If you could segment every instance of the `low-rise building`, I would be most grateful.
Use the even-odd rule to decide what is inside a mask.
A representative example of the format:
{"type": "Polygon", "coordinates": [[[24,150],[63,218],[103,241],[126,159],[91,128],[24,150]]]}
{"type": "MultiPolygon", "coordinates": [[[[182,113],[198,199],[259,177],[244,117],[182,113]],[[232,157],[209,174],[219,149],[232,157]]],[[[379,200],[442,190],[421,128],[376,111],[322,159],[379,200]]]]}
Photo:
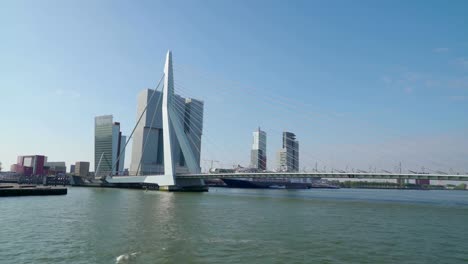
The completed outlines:
{"type": "Polygon", "coordinates": [[[66,173],[66,163],[62,161],[63,162],[45,162],[44,166],[46,171],[49,172],[46,174],[50,175],[54,175],[64,173],[62,174],[66,173]]]}
{"type": "Polygon", "coordinates": [[[29,176],[34,175],[45,175],[44,164],[45,166],[46,157],[42,155],[29,155],[25,156],[18,156],[17,159],[17,163],[12,165],[10,169],[13,172],[15,172],[21,175],[29,176]]]}
{"type": "Polygon", "coordinates": [[[89,173],[90,162],[80,161],[75,163],[75,169],[74,174],[75,176],[86,177],[84,178],[88,177],[89,173]]]}

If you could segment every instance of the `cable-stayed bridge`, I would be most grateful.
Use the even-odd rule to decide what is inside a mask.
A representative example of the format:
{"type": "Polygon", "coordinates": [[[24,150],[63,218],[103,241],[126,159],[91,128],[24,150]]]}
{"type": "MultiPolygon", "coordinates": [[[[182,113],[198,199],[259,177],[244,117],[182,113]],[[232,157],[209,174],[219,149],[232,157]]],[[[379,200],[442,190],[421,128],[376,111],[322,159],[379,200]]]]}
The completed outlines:
{"type": "Polygon", "coordinates": [[[114,176],[110,175],[101,179],[108,183],[115,184],[151,184],[158,185],[160,190],[205,190],[204,179],[227,178],[317,178],[342,179],[398,179],[435,180],[468,181],[468,175],[437,173],[433,174],[421,173],[393,173],[385,172],[381,173],[373,172],[346,172],[342,171],[334,172],[243,172],[217,173],[201,173],[200,161],[203,112],[203,104],[187,104],[187,98],[184,102],[181,97],[175,94],[175,85],[172,61],[172,54],[169,50],[166,56],[166,60],[164,68],[164,73],[158,86],[148,99],[135,127],[129,137],[122,151],[123,153],[142,118],[148,123],[148,132],[143,133],[141,141],[142,145],[141,152],[147,156],[152,154],[147,152],[156,150],[153,156],[158,156],[148,173],[143,160],[145,155],[141,155],[136,171],[135,176],[114,176]],[[150,143],[149,137],[153,132],[154,124],[159,122],[161,126],[157,129],[157,143],[150,143]],[[162,95],[158,98],[157,102],[153,102],[153,98],[162,80],[162,95]],[[151,116],[147,113],[148,105],[157,103],[151,116]],[[158,107],[161,107],[160,116],[160,122],[155,117],[158,113],[158,107]],[[155,149],[151,150],[151,144],[158,144],[155,149]]]}

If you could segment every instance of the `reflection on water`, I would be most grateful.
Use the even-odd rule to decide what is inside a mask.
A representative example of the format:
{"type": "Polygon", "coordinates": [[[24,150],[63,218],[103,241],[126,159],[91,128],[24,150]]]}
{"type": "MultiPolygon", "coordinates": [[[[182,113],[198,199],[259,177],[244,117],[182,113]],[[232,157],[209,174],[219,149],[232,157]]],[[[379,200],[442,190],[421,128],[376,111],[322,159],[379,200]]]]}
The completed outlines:
{"type": "Polygon", "coordinates": [[[468,259],[468,240],[464,232],[468,217],[468,192],[388,190],[256,190],[212,188],[209,193],[175,193],[119,189],[71,188],[68,195],[63,197],[13,197],[0,200],[0,261],[9,260],[13,263],[300,263],[308,262],[321,263],[466,263],[468,259]]]}

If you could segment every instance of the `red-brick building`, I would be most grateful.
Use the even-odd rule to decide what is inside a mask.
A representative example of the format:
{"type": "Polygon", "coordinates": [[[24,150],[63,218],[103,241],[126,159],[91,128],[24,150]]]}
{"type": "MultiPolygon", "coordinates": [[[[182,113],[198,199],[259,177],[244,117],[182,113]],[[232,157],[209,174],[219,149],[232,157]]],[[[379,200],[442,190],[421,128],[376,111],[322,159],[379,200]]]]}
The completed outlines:
{"type": "Polygon", "coordinates": [[[17,160],[17,164],[13,164],[10,169],[13,172],[27,176],[36,175],[45,175],[44,166],[46,158],[45,156],[41,155],[29,155],[25,156],[18,156],[17,160]]]}

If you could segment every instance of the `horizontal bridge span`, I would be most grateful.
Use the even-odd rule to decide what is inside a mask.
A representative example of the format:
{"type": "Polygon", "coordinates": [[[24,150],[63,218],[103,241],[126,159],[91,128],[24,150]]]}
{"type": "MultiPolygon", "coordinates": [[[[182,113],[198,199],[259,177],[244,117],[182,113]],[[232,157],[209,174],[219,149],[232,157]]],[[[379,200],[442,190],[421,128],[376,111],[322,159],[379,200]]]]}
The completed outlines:
{"type": "Polygon", "coordinates": [[[306,173],[273,172],[275,173],[226,173],[192,174],[180,174],[175,177],[188,179],[192,178],[203,179],[230,178],[315,178],[325,178],[348,179],[417,179],[440,180],[463,181],[468,181],[468,175],[456,175],[434,174],[403,174],[381,173],[306,173]]]}

